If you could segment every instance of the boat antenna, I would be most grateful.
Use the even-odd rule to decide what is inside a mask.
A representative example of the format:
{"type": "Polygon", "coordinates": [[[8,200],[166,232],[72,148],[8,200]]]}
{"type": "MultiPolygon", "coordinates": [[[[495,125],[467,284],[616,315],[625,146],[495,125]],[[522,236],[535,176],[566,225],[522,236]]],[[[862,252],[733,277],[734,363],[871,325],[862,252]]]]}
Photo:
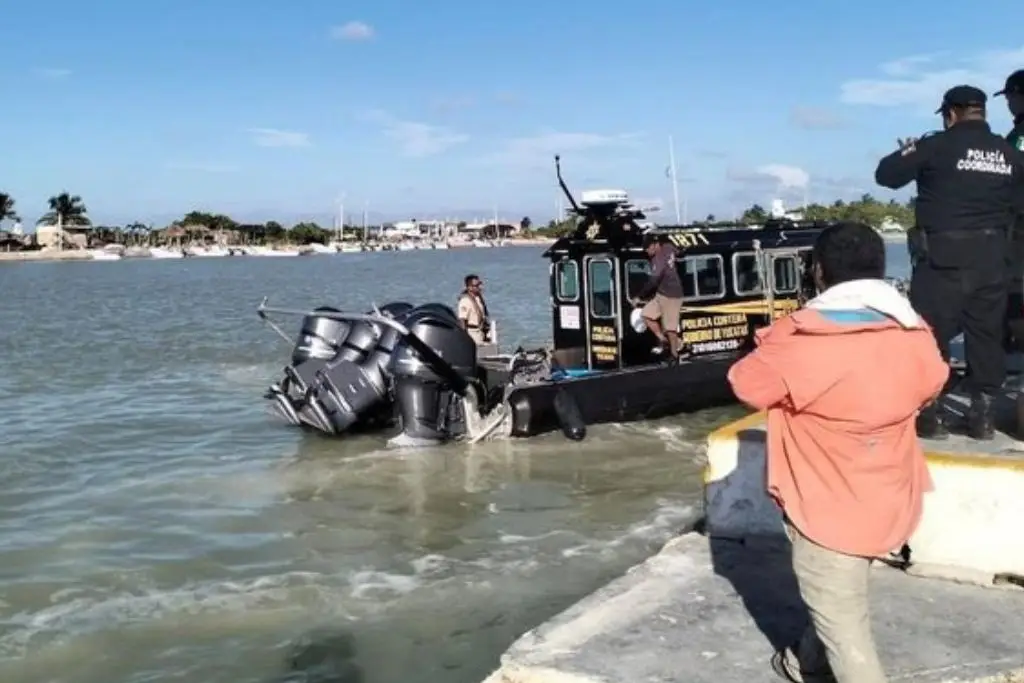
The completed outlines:
{"type": "Polygon", "coordinates": [[[560,165],[560,156],[555,154],[555,160],[556,176],[560,187],[575,212],[580,214],[580,208],[571,193],[562,177],[560,165]]]}

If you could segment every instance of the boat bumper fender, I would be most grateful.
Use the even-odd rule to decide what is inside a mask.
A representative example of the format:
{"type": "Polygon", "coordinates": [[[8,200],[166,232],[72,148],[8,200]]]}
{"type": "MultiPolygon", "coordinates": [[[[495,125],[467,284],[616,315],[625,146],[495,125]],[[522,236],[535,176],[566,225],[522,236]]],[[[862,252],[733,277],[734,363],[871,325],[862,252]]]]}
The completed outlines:
{"type": "Polygon", "coordinates": [[[574,441],[582,441],[586,436],[586,425],[583,419],[579,406],[570,394],[563,388],[557,391],[553,404],[558,423],[565,437],[574,441]]]}

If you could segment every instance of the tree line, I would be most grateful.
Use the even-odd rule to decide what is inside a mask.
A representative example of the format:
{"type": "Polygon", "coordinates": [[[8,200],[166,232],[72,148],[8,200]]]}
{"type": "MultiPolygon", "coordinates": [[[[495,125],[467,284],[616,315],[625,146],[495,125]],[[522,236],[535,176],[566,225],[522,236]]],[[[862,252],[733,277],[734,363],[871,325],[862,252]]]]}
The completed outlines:
{"type": "MultiPolygon", "coordinates": [[[[224,214],[192,210],[162,229],[138,221],[120,226],[93,225],[82,197],[65,192],[49,198],[47,212],[37,221],[37,225],[62,226],[69,228],[89,228],[91,241],[135,245],[173,240],[202,241],[212,234],[229,235],[236,241],[257,243],[286,241],[299,244],[325,243],[338,237],[338,230],[324,228],[314,222],[300,222],[288,229],[276,221],[261,223],[241,223],[224,214]]],[[[909,228],[914,222],[913,200],[903,203],[893,200],[884,203],[867,193],[853,201],[837,200],[831,204],[814,203],[797,210],[804,218],[818,220],[849,220],[862,222],[877,228],[893,223],[909,228]]],[[[520,220],[519,227],[522,234],[554,237],[570,233],[576,226],[576,217],[568,217],[537,228],[528,216],[520,220]]],[[[737,221],[754,225],[770,217],[769,211],[759,204],[753,204],[742,212],[737,221]]],[[[0,192],[0,220],[20,221],[12,195],[0,192]]],[[[346,239],[359,239],[363,233],[362,228],[345,225],[341,236],[346,239]]],[[[701,223],[710,226],[736,223],[709,214],[701,223]]],[[[369,226],[370,232],[376,232],[382,226],[369,226]]]]}
{"type": "MultiPolygon", "coordinates": [[[[196,211],[190,211],[181,218],[162,228],[136,221],[123,225],[94,225],[88,214],[88,209],[82,197],[64,192],[48,199],[48,211],[37,221],[36,226],[59,226],[70,229],[88,229],[90,242],[106,244],[144,245],[175,241],[203,241],[213,235],[227,236],[236,242],[257,243],[286,241],[301,244],[316,242],[325,243],[338,237],[338,231],[326,229],[313,222],[300,222],[287,229],[280,222],[270,221],[262,223],[241,223],[224,214],[196,211]]],[[[15,199],[8,193],[0,192],[0,221],[21,222],[15,206],[15,199]]],[[[343,238],[356,238],[362,233],[362,229],[346,225],[343,230],[343,238]]]]}
{"type": "MultiPolygon", "coordinates": [[[[886,202],[880,201],[869,194],[865,194],[856,200],[851,201],[837,200],[830,204],[813,203],[792,211],[809,220],[838,220],[862,222],[878,229],[894,224],[907,228],[913,225],[915,220],[913,198],[904,204],[894,199],[886,202]]],[[[770,211],[761,205],[755,203],[743,210],[737,218],[731,220],[719,218],[714,213],[695,223],[710,227],[743,224],[759,224],[770,218],[770,211]]],[[[571,216],[558,221],[553,220],[543,227],[535,230],[537,234],[547,236],[562,236],[571,233],[576,227],[576,218],[571,216]]]]}

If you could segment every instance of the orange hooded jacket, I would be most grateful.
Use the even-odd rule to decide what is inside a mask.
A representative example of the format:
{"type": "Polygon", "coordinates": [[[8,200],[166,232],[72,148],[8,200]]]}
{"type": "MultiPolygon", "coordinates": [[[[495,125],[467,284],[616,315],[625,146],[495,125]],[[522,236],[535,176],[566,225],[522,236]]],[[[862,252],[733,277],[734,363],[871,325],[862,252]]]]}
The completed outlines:
{"type": "Polygon", "coordinates": [[[767,410],[767,488],[792,524],[813,542],[845,554],[869,557],[882,556],[901,546],[911,536],[920,520],[924,493],[933,487],[916,433],[915,420],[919,410],[939,394],[950,373],[924,320],[910,326],[871,308],[848,307],[844,310],[802,309],[757,332],[757,348],[734,365],[727,376],[738,399],[756,409],[767,410]]]}

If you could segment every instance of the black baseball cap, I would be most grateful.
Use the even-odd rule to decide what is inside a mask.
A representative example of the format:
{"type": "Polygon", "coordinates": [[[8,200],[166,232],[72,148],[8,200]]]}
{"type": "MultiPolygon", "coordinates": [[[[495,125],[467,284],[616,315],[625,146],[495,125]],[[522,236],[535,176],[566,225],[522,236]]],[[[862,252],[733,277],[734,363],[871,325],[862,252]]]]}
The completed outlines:
{"type": "Polygon", "coordinates": [[[942,103],[935,113],[938,114],[951,107],[984,106],[987,100],[986,94],[981,90],[973,86],[965,85],[959,85],[947,90],[943,97],[942,103]]]}
{"type": "Polygon", "coordinates": [[[1007,78],[1003,89],[993,94],[993,96],[1002,96],[1011,93],[1024,93],[1024,69],[1021,69],[1014,72],[1007,78]]]}

